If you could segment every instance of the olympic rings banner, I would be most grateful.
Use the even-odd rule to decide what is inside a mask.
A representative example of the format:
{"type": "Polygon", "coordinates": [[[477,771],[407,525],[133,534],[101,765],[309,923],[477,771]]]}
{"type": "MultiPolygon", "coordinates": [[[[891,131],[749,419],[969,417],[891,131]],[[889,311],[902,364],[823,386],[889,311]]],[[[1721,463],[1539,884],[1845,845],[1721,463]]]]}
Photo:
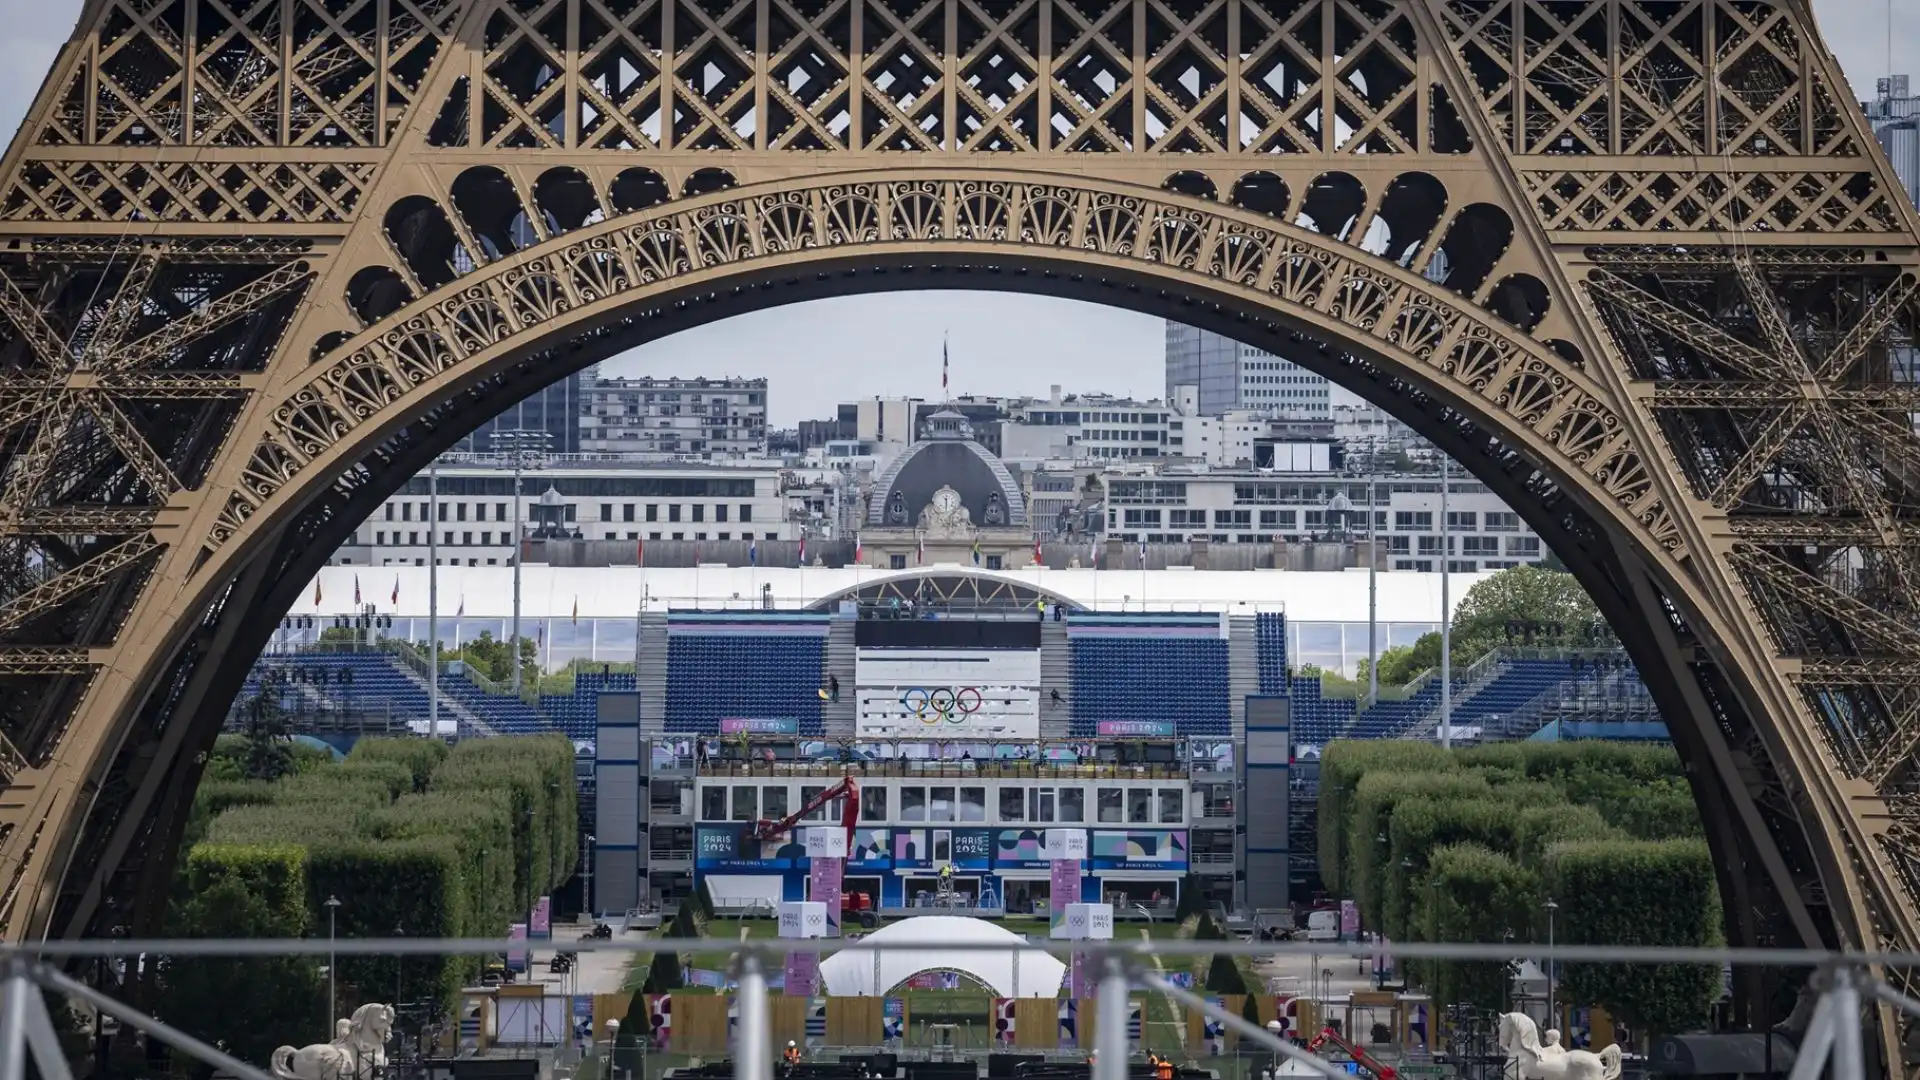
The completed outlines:
{"type": "Polygon", "coordinates": [[[928,650],[860,649],[856,656],[856,732],[863,737],[914,739],[1034,739],[1039,737],[1039,653],[1031,650],[928,650]]]}

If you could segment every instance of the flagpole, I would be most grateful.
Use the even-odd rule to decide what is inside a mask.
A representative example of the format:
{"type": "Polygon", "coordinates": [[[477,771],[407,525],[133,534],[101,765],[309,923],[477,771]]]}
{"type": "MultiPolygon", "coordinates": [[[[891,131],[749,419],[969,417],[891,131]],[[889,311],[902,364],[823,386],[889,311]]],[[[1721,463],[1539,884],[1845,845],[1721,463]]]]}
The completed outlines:
{"type": "Polygon", "coordinates": [[[438,727],[439,711],[439,689],[440,645],[438,637],[437,604],[437,572],[439,563],[437,557],[437,457],[429,466],[428,474],[429,486],[429,655],[430,661],[429,684],[429,738],[438,738],[441,733],[438,727]]]}

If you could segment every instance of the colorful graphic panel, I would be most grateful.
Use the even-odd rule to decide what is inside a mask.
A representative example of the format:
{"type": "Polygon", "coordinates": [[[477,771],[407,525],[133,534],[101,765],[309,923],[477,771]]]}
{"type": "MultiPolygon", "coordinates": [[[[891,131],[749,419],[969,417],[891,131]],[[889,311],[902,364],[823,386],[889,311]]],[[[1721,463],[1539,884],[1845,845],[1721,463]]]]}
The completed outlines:
{"type": "Polygon", "coordinates": [[[755,841],[744,838],[744,826],[703,826],[696,829],[695,864],[699,870],[714,871],[738,870],[773,871],[806,866],[805,845],[793,837],[772,841],[755,841]]]}
{"type": "Polygon", "coordinates": [[[1095,830],[1092,835],[1091,848],[1093,870],[1185,871],[1188,864],[1187,836],[1184,831],[1138,830],[1117,831],[1095,830]]]}

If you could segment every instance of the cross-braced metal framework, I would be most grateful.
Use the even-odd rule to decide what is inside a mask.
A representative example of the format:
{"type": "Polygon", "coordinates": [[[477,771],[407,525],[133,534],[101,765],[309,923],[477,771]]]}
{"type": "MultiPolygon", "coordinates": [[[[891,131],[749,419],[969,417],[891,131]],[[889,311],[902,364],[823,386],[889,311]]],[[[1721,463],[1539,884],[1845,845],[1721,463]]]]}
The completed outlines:
{"type": "Polygon", "coordinates": [[[597,359],[687,326],[799,299],[899,288],[1003,288],[1097,300],[1214,328],[1321,370],[1415,424],[1521,510],[1579,575],[1622,634],[1692,766],[1737,943],[1920,947],[1920,440],[1914,434],[1920,235],[1800,0],[91,0],[0,170],[0,840],[0,932],[11,938],[158,925],[170,861],[204,749],[269,628],[327,554],[402,479],[502,405],[597,359]]]}

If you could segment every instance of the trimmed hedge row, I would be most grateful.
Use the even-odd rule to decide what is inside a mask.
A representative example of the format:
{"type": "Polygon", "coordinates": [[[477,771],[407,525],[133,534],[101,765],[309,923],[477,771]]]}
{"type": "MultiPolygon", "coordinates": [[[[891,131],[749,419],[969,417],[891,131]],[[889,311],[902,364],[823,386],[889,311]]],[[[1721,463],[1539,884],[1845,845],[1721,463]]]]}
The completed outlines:
{"type": "MultiPolygon", "coordinates": [[[[188,915],[206,908],[192,900],[236,884],[265,899],[264,906],[248,906],[259,926],[246,936],[296,936],[327,933],[329,896],[339,898],[334,931],[341,937],[499,937],[511,922],[524,918],[531,900],[550,893],[574,872],[578,859],[574,750],[570,741],[558,735],[465,741],[451,751],[436,741],[363,738],[346,761],[307,769],[270,784],[224,780],[203,784],[196,801],[196,819],[206,822],[186,860],[180,934],[195,934],[188,915]]],[[[340,956],[343,1014],[357,1001],[405,997],[447,1001],[479,972],[480,957],[412,958],[340,956]]]]}
{"type": "MultiPolygon", "coordinates": [[[[1335,742],[1322,755],[1320,801],[1321,870],[1329,887],[1359,903],[1365,924],[1399,940],[1542,942],[1547,934],[1544,902],[1556,900],[1556,939],[1566,943],[1708,945],[1722,941],[1721,913],[1715,877],[1686,778],[1672,749],[1607,743],[1506,743],[1449,753],[1429,744],[1398,742],[1335,742]]],[[[1704,1022],[1720,987],[1717,970],[1673,965],[1568,965],[1563,984],[1566,999],[1600,1005],[1639,1031],[1685,1031],[1704,1022]]],[[[1501,965],[1438,962],[1413,968],[1443,1002],[1503,1007],[1507,981],[1501,965]]]]}

